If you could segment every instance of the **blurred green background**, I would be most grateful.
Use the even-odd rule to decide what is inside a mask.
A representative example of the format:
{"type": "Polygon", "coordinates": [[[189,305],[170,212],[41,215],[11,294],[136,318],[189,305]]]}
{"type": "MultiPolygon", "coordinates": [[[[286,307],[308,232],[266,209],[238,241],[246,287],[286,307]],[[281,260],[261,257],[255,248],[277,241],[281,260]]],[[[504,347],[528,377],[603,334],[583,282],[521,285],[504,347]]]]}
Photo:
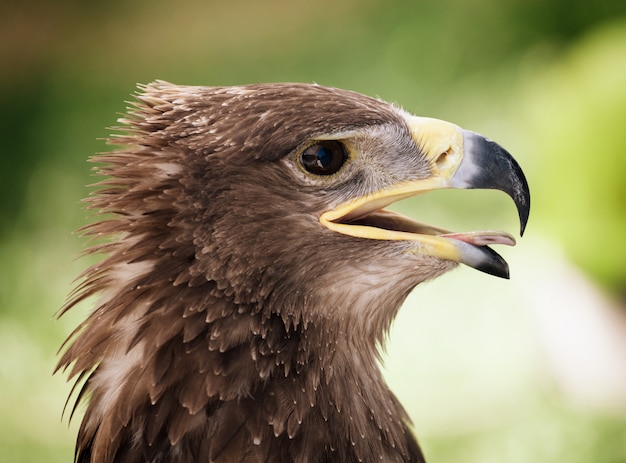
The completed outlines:
{"type": "MultiPolygon", "coordinates": [[[[0,4],[0,129],[2,133],[0,190],[0,462],[71,462],[77,424],[60,417],[70,387],[61,375],[51,376],[58,346],[90,308],[84,305],[57,322],[53,317],[86,261],[76,259],[84,243],[71,232],[90,220],[80,204],[94,178],[86,157],[107,149],[103,141],[139,82],[163,79],[182,84],[223,85],[270,81],[303,81],[347,88],[394,102],[415,113],[448,120],[497,140],[513,153],[527,173],[534,201],[527,233],[515,248],[501,251],[511,265],[512,281],[500,280],[463,268],[414,290],[391,334],[386,365],[389,382],[409,411],[429,462],[524,462],[617,463],[626,460],[626,1],[463,0],[385,1],[278,0],[87,2],[76,1],[10,0],[0,4]]],[[[453,229],[490,228],[518,230],[513,204],[500,193],[445,191],[410,200],[398,206],[415,217],[453,229]]]]}

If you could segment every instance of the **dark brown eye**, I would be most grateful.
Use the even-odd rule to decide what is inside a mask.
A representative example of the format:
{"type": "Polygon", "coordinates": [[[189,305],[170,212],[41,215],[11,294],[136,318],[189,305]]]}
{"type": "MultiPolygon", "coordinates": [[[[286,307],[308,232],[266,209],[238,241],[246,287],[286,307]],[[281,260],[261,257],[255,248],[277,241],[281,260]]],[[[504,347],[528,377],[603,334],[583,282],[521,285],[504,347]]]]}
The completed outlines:
{"type": "Polygon", "coordinates": [[[346,150],[342,143],[335,141],[321,141],[310,146],[302,152],[300,159],[303,167],[309,172],[315,175],[331,175],[337,172],[343,165],[347,158],[346,150]]]}

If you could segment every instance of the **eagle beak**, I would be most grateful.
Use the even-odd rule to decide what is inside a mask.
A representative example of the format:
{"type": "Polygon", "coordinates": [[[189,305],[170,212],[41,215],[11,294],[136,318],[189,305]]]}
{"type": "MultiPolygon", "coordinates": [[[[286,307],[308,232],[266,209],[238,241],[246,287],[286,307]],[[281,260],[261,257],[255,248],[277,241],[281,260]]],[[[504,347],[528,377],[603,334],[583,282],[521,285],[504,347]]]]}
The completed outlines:
{"type": "Polygon", "coordinates": [[[493,244],[515,245],[515,239],[508,233],[495,231],[452,232],[415,221],[400,214],[383,209],[390,204],[408,197],[443,188],[482,189],[496,189],[507,193],[516,205],[520,221],[520,235],[524,233],[530,210],[530,193],[524,174],[515,159],[501,146],[473,132],[464,130],[453,124],[435,119],[411,116],[405,116],[413,139],[430,164],[430,175],[406,181],[352,200],[320,215],[320,222],[326,227],[334,231],[361,238],[384,240],[406,240],[413,241],[412,252],[462,263],[481,271],[503,278],[509,278],[508,265],[500,255],[486,245],[493,244]]]}

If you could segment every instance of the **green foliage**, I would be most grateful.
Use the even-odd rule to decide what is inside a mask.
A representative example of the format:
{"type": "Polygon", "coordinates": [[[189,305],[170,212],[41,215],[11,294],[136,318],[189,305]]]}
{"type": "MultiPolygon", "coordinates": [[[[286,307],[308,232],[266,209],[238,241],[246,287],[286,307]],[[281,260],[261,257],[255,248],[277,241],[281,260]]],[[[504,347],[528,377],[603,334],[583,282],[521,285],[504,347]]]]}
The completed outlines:
{"type": "Polygon", "coordinates": [[[609,24],[592,32],[575,46],[556,63],[551,63],[526,81],[518,105],[523,116],[525,142],[531,149],[532,173],[540,180],[532,185],[535,201],[533,212],[540,226],[545,227],[554,238],[560,241],[574,260],[608,288],[626,295],[626,241],[623,234],[626,229],[626,159],[624,148],[626,141],[626,23],[622,21],[609,24]]]}

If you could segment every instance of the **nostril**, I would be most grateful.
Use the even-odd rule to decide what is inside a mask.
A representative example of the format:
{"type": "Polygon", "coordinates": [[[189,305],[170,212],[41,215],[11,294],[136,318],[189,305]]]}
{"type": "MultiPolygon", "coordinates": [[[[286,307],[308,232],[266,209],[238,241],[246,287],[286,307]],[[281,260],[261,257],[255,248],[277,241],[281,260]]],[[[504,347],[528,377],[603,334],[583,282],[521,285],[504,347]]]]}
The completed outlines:
{"type": "Polygon", "coordinates": [[[453,149],[454,148],[450,147],[447,150],[442,152],[437,158],[435,162],[436,165],[439,170],[444,170],[449,167],[449,166],[453,161],[453,157],[452,153],[453,149]]]}

